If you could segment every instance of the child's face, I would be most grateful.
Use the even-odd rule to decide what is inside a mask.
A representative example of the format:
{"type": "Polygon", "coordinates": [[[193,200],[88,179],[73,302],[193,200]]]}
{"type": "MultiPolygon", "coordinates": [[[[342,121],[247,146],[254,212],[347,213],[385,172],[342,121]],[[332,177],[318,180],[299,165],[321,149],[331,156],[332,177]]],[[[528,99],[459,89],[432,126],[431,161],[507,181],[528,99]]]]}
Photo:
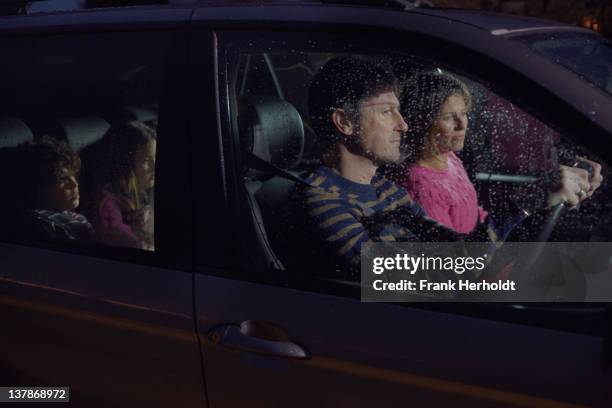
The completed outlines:
{"type": "Polygon", "coordinates": [[[133,169],[138,187],[142,190],[147,190],[154,187],[155,179],[155,165],[156,143],[153,139],[145,146],[138,151],[134,156],[134,165],[133,169]]]}
{"type": "Polygon", "coordinates": [[[41,197],[43,201],[43,209],[58,211],[72,210],[78,207],[80,201],[79,186],[75,175],[70,171],[66,169],[62,169],[58,178],[48,183],[41,191],[41,197]]]}

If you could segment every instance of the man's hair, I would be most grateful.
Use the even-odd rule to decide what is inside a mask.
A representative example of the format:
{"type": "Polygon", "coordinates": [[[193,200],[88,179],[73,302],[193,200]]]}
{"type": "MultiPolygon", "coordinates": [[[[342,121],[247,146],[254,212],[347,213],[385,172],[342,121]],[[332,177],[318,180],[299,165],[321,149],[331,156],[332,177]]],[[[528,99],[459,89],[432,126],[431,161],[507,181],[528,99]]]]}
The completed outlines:
{"type": "Polygon", "coordinates": [[[341,140],[339,133],[331,119],[331,114],[338,108],[343,109],[351,120],[359,120],[359,104],[365,99],[384,92],[397,91],[397,81],[390,68],[386,63],[375,61],[369,58],[347,57],[340,57],[329,60],[317,73],[312,79],[310,84],[308,105],[311,122],[319,141],[324,148],[341,140]]]}
{"type": "Polygon", "coordinates": [[[443,73],[428,73],[418,73],[410,78],[402,85],[400,101],[401,113],[409,125],[407,134],[406,153],[408,162],[413,162],[419,159],[420,154],[428,141],[429,134],[444,104],[450,96],[457,95],[464,99],[467,109],[471,110],[472,102],[471,95],[466,85],[454,76],[443,73]]]}

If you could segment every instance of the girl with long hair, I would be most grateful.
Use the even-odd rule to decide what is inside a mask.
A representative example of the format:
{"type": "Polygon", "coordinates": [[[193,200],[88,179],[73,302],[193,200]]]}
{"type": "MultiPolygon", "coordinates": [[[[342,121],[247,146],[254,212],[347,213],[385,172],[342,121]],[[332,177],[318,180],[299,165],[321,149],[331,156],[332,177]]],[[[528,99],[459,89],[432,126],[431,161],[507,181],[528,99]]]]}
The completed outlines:
{"type": "Polygon", "coordinates": [[[92,220],[101,242],[106,244],[150,250],[154,250],[153,190],[155,181],[155,167],[156,135],[154,130],[143,123],[134,121],[109,129],[102,140],[101,154],[105,157],[95,162],[103,167],[95,170],[93,197],[92,220]]]}

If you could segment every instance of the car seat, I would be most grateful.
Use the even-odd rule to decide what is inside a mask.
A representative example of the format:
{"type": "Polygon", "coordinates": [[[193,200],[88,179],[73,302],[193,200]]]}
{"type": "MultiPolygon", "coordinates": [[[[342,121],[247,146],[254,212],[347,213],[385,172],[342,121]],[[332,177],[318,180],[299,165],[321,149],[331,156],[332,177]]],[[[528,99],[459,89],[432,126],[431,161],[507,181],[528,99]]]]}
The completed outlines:
{"type": "Polygon", "coordinates": [[[140,121],[154,128],[157,128],[158,112],[157,106],[153,105],[144,105],[140,106],[134,105],[130,105],[119,108],[114,108],[108,111],[104,116],[112,125],[119,125],[131,121],[140,121]]]}
{"type": "Polygon", "coordinates": [[[33,134],[31,130],[24,122],[17,118],[13,117],[0,117],[0,147],[14,147],[24,142],[33,140],[33,134]]]}
{"type": "Polygon", "coordinates": [[[245,173],[244,182],[250,215],[253,222],[257,253],[250,258],[257,263],[256,267],[262,268],[284,269],[283,264],[275,254],[270,241],[269,231],[274,228],[274,215],[286,201],[296,181],[288,178],[290,173],[295,177],[296,173],[286,172],[297,167],[301,160],[304,147],[304,127],[299,113],[290,103],[275,97],[250,95],[241,100],[241,111],[238,118],[243,156],[243,162],[249,163],[245,173]],[[253,158],[262,160],[248,160],[253,158]]]}
{"type": "Polygon", "coordinates": [[[88,146],[101,139],[110,127],[110,125],[107,121],[99,117],[91,116],[89,117],[64,118],[57,121],[63,131],[67,141],[74,151],[78,151],[88,146]]]}
{"type": "Polygon", "coordinates": [[[149,107],[137,106],[129,106],[125,108],[126,113],[130,115],[132,119],[146,123],[156,121],[158,117],[157,112],[149,107]]]}

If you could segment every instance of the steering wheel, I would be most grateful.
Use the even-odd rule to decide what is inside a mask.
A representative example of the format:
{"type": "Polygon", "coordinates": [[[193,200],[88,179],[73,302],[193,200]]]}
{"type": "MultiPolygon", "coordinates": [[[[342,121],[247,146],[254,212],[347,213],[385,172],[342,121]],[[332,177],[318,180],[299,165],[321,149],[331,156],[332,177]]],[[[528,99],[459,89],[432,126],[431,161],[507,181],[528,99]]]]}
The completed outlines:
{"type": "MultiPolygon", "coordinates": [[[[559,290],[555,291],[555,286],[549,281],[550,287],[536,287],[535,279],[543,276],[538,276],[539,272],[533,269],[542,254],[553,231],[559,220],[566,206],[563,202],[553,207],[547,215],[536,239],[532,244],[533,248],[527,252],[527,256],[521,258],[514,267],[515,269],[510,276],[531,286],[532,290],[546,290],[546,300],[582,301],[586,293],[586,283],[584,275],[581,271],[571,264],[569,256],[562,255],[557,258],[558,264],[560,271],[556,270],[547,278],[551,282],[556,276],[560,276],[563,280],[563,287],[559,290]]],[[[533,296],[542,297],[541,293],[533,293],[533,296]]]]}

